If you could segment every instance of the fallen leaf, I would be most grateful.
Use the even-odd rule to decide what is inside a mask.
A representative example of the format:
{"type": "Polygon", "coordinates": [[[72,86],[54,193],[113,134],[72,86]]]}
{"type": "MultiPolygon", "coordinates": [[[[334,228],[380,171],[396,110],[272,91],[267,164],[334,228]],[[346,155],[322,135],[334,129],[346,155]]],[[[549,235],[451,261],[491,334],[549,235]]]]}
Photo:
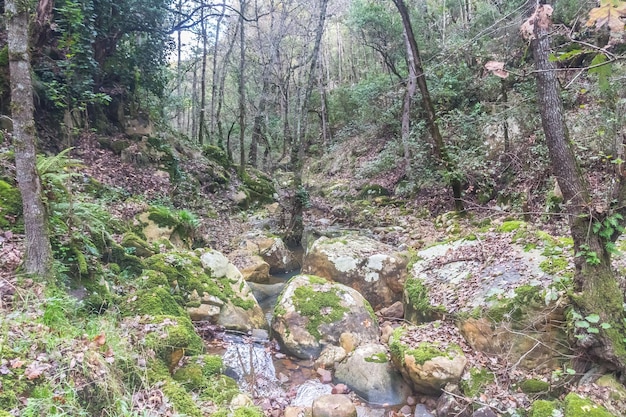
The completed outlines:
{"type": "Polygon", "coordinates": [[[22,367],[26,362],[20,359],[16,359],[18,358],[10,360],[10,365],[12,369],[17,369],[22,367]]]}

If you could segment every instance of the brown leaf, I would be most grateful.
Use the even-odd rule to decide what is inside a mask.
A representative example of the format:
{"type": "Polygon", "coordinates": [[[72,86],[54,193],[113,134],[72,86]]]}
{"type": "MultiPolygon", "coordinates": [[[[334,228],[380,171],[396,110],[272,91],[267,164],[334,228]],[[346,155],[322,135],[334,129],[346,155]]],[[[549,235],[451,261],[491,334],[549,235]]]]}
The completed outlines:
{"type": "Polygon", "coordinates": [[[43,372],[50,368],[50,364],[43,364],[37,361],[34,361],[25,369],[24,374],[28,380],[32,380],[37,378],[43,374],[43,372]]]}
{"type": "Polygon", "coordinates": [[[102,333],[94,337],[93,342],[98,346],[103,346],[106,342],[106,337],[104,333],[102,333]]]}
{"type": "Polygon", "coordinates": [[[26,362],[20,359],[16,359],[18,358],[10,360],[10,364],[12,369],[17,369],[22,367],[26,362]]]}

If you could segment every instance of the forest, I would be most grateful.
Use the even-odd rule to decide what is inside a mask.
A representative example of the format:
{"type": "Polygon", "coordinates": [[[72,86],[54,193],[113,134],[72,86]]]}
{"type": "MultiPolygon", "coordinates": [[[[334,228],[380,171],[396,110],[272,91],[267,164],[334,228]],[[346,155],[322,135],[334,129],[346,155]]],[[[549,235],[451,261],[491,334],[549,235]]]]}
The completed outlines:
{"type": "Polygon", "coordinates": [[[626,155],[626,67],[626,0],[307,0],[3,0],[0,34],[0,416],[142,416],[294,417],[499,416],[626,416],[626,155]]]}

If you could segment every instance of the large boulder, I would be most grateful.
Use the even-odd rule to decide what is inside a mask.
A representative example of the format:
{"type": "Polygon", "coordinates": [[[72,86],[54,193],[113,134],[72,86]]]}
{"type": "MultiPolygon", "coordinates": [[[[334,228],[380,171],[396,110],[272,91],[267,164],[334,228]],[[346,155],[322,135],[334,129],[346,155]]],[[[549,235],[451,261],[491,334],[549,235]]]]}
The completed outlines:
{"type": "MultiPolygon", "coordinates": [[[[186,309],[193,321],[207,321],[235,330],[246,331],[257,328],[266,328],[267,324],[262,310],[240,272],[224,255],[216,251],[210,250],[199,251],[176,251],[158,254],[146,259],[145,263],[146,269],[161,272],[164,276],[168,286],[167,290],[173,294],[175,300],[186,309]]],[[[159,283],[162,287],[166,283],[159,283]]]]}
{"type": "Polygon", "coordinates": [[[339,283],[331,282],[323,278],[309,275],[297,275],[290,280],[277,301],[272,322],[272,329],[283,350],[296,357],[305,359],[317,358],[326,345],[340,345],[348,351],[361,344],[377,342],[379,331],[376,317],[368,302],[355,290],[339,283]]]}
{"type": "Polygon", "coordinates": [[[358,347],[343,361],[337,365],[335,372],[335,380],[346,385],[367,402],[373,404],[387,404],[391,405],[404,404],[411,393],[411,389],[404,381],[388,357],[386,347],[379,344],[366,344],[358,347]]]}
{"type": "Polygon", "coordinates": [[[324,277],[351,287],[360,292],[376,310],[388,306],[401,299],[407,272],[408,257],[396,251],[390,246],[361,235],[347,235],[337,238],[321,237],[312,244],[303,261],[303,272],[324,277]]]}
{"type": "Polygon", "coordinates": [[[564,326],[566,304],[563,297],[572,276],[571,239],[552,237],[544,232],[529,230],[523,222],[509,221],[473,240],[461,240],[431,247],[418,252],[405,286],[405,319],[419,323],[453,315],[458,317],[460,331],[473,349],[492,355],[498,355],[527,370],[559,368],[561,357],[571,355],[564,326]]]}
{"type": "Polygon", "coordinates": [[[244,249],[240,249],[228,254],[228,258],[240,271],[244,277],[245,280],[249,282],[260,283],[268,283],[270,279],[270,265],[259,255],[244,249]]]}

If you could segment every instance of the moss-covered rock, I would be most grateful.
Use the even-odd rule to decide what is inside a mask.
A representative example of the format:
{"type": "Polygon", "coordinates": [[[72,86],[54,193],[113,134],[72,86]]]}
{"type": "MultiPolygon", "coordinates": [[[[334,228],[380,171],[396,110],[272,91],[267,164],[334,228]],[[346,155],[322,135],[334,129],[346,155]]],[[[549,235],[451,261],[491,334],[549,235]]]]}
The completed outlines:
{"type": "Polygon", "coordinates": [[[297,275],[288,282],[276,304],[272,325],[276,337],[286,351],[297,357],[304,358],[317,357],[324,346],[329,344],[339,346],[342,333],[351,334],[355,342],[353,347],[361,344],[375,342],[378,336],[377,320],[367,302],[358,292],[351,288],[313,275],[297,275]]]}
{"type": "Polygon", "coordinates": [[[169,290],[164,287],[155,287],[151,288],[141,289],[126,297],[120,306],[121,311],[123,315],[147,315],[158,316],[163,315],[181,317],[188,317],[187,313],[171,295],[169,290]]]}
{"type": "Polygon", "coordinates": [[[223,366],[222,357],[214,355],[203,355],[194,358],[190,358],[188,362],[174,373],[173,378],[184,386],[189,390],[200,391],[207,388],[215,382],[211,381],[222,372],[223,366]]]}
{"type": "Polygon", "coordinates": [[[131,253],[138,256],[143,258],[151,256],[155,254],[154,248],[143,239],[135,233],[131,232],[126,232],[122,238],[121,245],[125,248],[131,253]]]}
{"type": "Polygon", "coordinates": [[[276,191],[271,179],[262,172],[249,167],[247,167],[241,175],[245,190],[244,190],[249,196],[249,198],[252,203],[265,204],[274,202],[274,197],[276,191]]]}
{"type": "Polygon", "coordinates": [[[529,417],[553,417],[558,414],[555,412],[560,412],[560,408],[558,402],[554,401],[540,400],[536,400],[532,405],[529,411],[529,417]]]}
{"type": "Polygon", "coordinates": [[[416,346],[407,342],[404,337],[409,330],[405,327],[398,327],[389,338],[389,348],[392,360],[401,371],[407,381],[411,381],[416,392],[430,395],[440,393],[442,388],[449,383],[458,384],[463,373],[467,361],[460,347],[455,344],[449,344],[445,347],[437,342],[421,342],[416,346]]]}
{"type": "Polygon", "coordinates": [[[200,354],[204,349],[204,344],[202,340],[195,330],[189,318],[178,316],[173,316],[161,315],[159,316],[144,316],[144,320],[153,325],[156,331],[150,333],[146,335],[145,342],[146,347],[153,349],[162,360],[169,366],[175,365],[174,352],[181,351],[186,355],[191,356],[200,354]]]}
{"type": "Polygon", "coordinates": [[[178,383],[173,381],[167,381],[162,388],[164,394],[174,406],[175,411],[179,414],[185,415],[191,417],[203,417],[203,414],[201,410],[197,405],[190,394],[185,389],[185,388],[178,383]]]}
{"type": "Polygon", "coordinates": [[[20,232],[23,230],[23,225],[21,222],[22,207],[21,194],[17,188],[2,180],[0,180],[0,229],[11,229],[20,232]]]}
{"type": "Polygon", "coordinates": [[[548,382],[536,379],[528,379],[523,381],[519,384],[519,388],[525,393],[529,394],[533,394],[548,393],[550,390],[550,385],[548,382]]]}
{"type": "Polygon", "coordinates": [[[428,293],[428,289],[420,279],[411,276],[406,280],[403,297],[404,310],[405,314],[404,318],[411,323],[418,324],[441,319],[445,312],[444,306],[435,306],[431,305],[428,293]]]}
{"type": "Polygon", "coordinates": [[[507,233],[515,231],[521,228],[527,224],[523,221],[517,220],[511,220],[503,222],[498,228],[499,233],[500,232],[507,233]]]}
{"type": "Polygon", "coordinates": [[[586,398],[580,396],[574,393],[570,393],[565,398],[563,402],[564,408],[564,417],[614,417],[607,409],[586,398]]]}
{"type": "Polygon", "coordinates": [[[221,405],[228,404],[232,399],[235,396],[240,392],[236,381],[228,376],[222,375],[216,375],[209,379],[209,385],[200,393],[200,398],[204,400],[209,400],[216,404],[221,405]]]}
{"type": "Polygon", "coordinates": [[[388,196],[391,194],[389,190],[377,184],[370,184],[372,185],[367,185],[362,188],[357,195],[357,199],[367,199],[369,200],[377,197],[388,196]]]}
{"type": "Polygon", "coordinates": [[[154,255],[144,261],[147,269],[162,273],[167,278],[168,288],[180,305],[188,310],[194,320],[208,320],[231,329],[244,331],[267,326],[265,316],[240,272],[221,253],[209,250],[203,253],[190,251],[176,251],[154,255]]]}

